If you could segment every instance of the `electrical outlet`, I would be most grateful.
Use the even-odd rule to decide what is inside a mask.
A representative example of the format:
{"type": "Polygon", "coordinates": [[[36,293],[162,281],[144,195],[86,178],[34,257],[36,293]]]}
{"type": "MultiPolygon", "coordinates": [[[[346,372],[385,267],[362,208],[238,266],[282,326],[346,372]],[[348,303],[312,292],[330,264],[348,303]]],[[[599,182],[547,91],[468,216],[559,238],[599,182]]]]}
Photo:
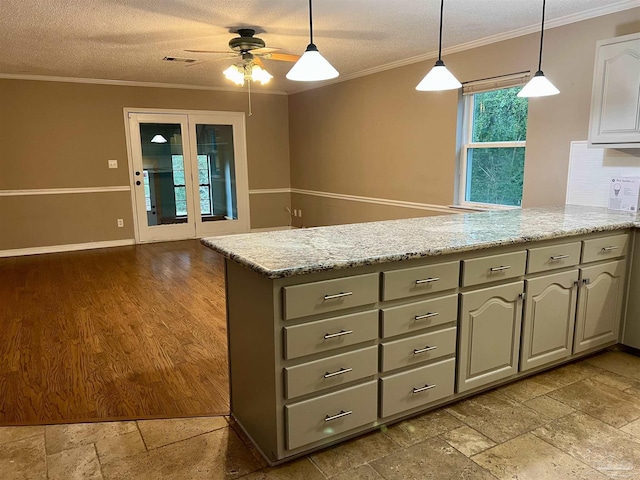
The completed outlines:
{"type": "Polygon", "coordinates": [[[120,228],[124,227],[124,223],[123,219],[117,219],[117,226],[120,228]]]}
{"type": "Polygon", "coordinates": [[[118,164],[117,160],[108,160],[108,165],[109,169],[116,169],[118,168],[118,164]]]}
{"type": "Polygon", "coordinates": [[[302,217],[302,210],[300,209],[298,210],[299,216],[301,219],[302,217]]]}
{"type": "Polygon", "coordinates": [[[294,209],[293,212],[293,216],[296,217],[298,216],[298,212],[297,209],[294,209]]]}

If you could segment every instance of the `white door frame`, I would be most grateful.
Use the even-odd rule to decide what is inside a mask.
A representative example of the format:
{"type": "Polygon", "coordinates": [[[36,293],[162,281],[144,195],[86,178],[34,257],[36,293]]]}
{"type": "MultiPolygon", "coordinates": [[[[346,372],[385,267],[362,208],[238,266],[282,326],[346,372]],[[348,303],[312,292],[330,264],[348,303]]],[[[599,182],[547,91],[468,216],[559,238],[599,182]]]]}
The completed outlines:
{"type": "MultiPolygon", "coordinates": [[[[218,224],[215,232],[201,232],[199,236],[249,232],[250,216],[248,175],[246,140],[246,124],[244,112],[170,109],[142,108],[125,107],[123,110],[128,161],[127,165],[129,173],[133,222],[135,239],[136,243],[147,243],[140,239],[140,223],[137,212],[136,189],[136,179],[133,166],[133,143],[130,126],[130,114],[163,114],[168,116],[173,115],[188,115],[187,125],[192,125],[202,119],[214,115],[219,119],[221,118],[233,125],[234,145],[234,160],[236,168],[236,198],[238,214],[238,221],[212,222],[210,224],[218,224]]],[[[200,220],[199,203],[191,201],[187,203],[194,212],[188,211],[188,215],[193,215],[194,220],[200,220]]],[[[195,136],[195,129],[188,128],[183,132],[189,136],[183,139],[183,146],[189,143],[189,149],[195,136]]],[[[178,238],[166,238],[152,241],[160,241],[178,238]]]]}

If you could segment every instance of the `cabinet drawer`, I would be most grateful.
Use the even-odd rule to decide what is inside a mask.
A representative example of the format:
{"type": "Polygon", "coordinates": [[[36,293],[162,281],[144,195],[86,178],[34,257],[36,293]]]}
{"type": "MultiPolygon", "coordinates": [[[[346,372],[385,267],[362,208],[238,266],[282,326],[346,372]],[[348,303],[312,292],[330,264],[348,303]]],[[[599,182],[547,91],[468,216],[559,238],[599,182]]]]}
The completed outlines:
{"type": "Polygon", "coordinates": [[[322,396],[285,406],[287,441],[287,448],[291,450],[310,443],[331,438],[336,435],[367,424],[375,422],[377,415],[377,390],[375,380],[367,383],[322,396]]]}
{"type": "Polygon", "coordinates": [[[377,371],[377,346],[373,346],[296,366],[285,368],[285,395],[288,399],[340,385],[369,376],[375,375],[377,371]]]}
{"type": "Polygon", "coordinates": [[[365,312],[348,315],[292,326],[284,327],[284,359],[290,359],[351,345],[375,339],[378,335],[378,309],[365,312]]]}
{"type": "Polygon", "coordinates": [[[620,257],[627,255],[628,245],[628,234],[624,234],[616,235],[592,239],[583,241],[582,259],[582,263],[586,263],[620,257]]]}
{"type": "Polygon", "coordinates": [[[581,242],[570,243],[552,246],[535,248],[529,249],[527,273],[535,273],[572,266],[580,264],[581,242]]]}
{"type": "Polygon", "coordinates": [[[469,286],[491,282],[503,280],[524,275],[525,271],[526,257],[526,250],[516,252],[464,260],[463,261],[463,275],[462,286],[469,286]]]}
{"type": "Polygon", "coordinates": [[[455,353],[456,345],[456,327],[451,327],[443,330],[439,330],[435,332],[419,335],[404,339],[382,343],[380,347],[381,353],[381,371],[387,371],[455,353]]]}
{"type": "Polygon", "coordinates": [[[426,405],[454,394],[455,366],[455,359],[451,358],[437,363],[389,376],[380,379],[381,411],[381,417],[386,417],[417,407],[426,405]]]}
{"type": "Polygon", "coordinates": [[[454,294],[429,300],[428,300],[395,307],[391,307],[382,309],[382,337],[389,337],[400,334],[457,321],[458,295],[454,294]]]}
{"type": "Polygon", "coordinates": [[[383,291],[382,298],[384,301],[436,292],[456,288],[459,281],[459,261],[431,265],[383,272],[382,276],[383,282],[383,291]]]}
{"type": "Polygon", "coordinates": [[[328,312],[374,303],[378,301],[379,289],[378,273],[367,274],[299,285],[288,286],[283,288],[283,295],[284,307],[283,311],[284,319],[291,319],[328,312]]]}

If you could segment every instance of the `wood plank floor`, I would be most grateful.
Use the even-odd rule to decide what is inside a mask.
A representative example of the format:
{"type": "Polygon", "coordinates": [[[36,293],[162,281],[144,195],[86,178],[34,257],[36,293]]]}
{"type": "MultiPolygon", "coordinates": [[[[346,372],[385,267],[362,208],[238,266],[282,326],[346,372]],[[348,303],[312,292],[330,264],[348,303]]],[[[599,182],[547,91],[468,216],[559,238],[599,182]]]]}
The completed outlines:
{"type": "Polygon", "coordinates": [[[0,259],[0,425],[50,424],[67,422],[228,414],[229,409],[227,347],[223,262],[221,257],[194,240],[77,252],[0,259]]]}

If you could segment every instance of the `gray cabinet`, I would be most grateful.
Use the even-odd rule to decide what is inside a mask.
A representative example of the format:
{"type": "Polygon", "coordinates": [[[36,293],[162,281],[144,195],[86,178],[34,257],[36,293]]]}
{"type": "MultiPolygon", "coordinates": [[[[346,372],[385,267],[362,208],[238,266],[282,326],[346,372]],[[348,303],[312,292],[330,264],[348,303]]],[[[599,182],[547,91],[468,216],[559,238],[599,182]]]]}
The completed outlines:
{"type": "Polygon", "coordinates": [[[637,148],[640,144],[640,33],[599,41],[597,44],[592,96],[589,136],[589,145],[613,148],[637,148]]]}
{"type": "Polygon", "coordinates": [[[460,339],[458,353],[458,392],[464,392],[517,374],[522,312],[523,281],[521,281],[461,294],[460,339]]]}
{"type": "Polygon", "coordinates": [[[580,268],[580,288],[578,300],[574,346],[574,353],[582,352],[617,340],[623,304],[625,281],[626,259],[587,267],[580,268]]]}
{"type": "Polygon", "coordinates": [[[524,371],[562,359],[570,356],[572,352],[576,307],[577,289],[579,273],[577,269],[566,272],[553,274],[526,280],[526,296],[522,332],[521,357],[520,370],[524,371]]]}

